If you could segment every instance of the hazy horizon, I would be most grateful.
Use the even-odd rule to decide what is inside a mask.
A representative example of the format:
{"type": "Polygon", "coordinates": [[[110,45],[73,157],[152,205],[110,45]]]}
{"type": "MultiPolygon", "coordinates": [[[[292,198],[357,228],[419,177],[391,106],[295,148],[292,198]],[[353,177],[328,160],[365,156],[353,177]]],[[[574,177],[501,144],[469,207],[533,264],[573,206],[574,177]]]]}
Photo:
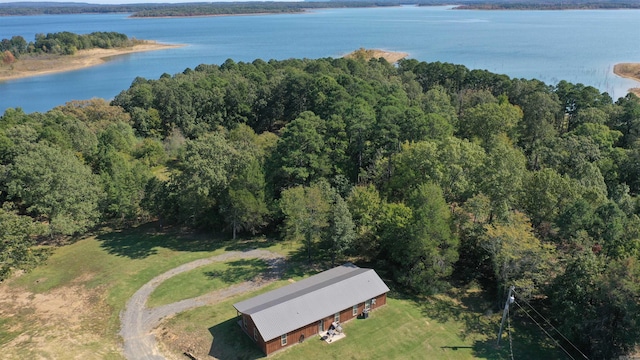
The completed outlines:
{"type": "Polygon", "coordinates": [[[58,0],[25,0],[21,1],[11,0],[0,0],[0,4],[13,3],[41,3],[45,2],[60,3],[77,3],[81,4],[104,5],[146,4],[152,3],[165,4],[192,3],[201,3],[224,2],[273,2],[271,1],[280,2],[300,2],[304,0],[240,0],[242,1],[234,0],[217,0],[209,1],[187,0],[96,0],[80,1],[58,0]]]}

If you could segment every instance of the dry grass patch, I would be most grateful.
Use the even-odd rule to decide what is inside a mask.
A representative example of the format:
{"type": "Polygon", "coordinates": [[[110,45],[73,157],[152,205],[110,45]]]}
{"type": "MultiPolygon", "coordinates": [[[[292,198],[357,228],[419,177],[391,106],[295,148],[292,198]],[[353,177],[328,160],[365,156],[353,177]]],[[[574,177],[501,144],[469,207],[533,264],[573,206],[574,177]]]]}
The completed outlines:
{"type": "Polygon", "coordinates": [[[120,358],[116,344],[102,344],[105,334],[103,324],[107,322],[111,315],[112,308],[106,304],[104,290],[100,288],[88,289],[82,285],[75,283],[42,293],[34,293],[24,289],[11,289],[5,284],[0,287],[0,315],[7,321],[0,325],[0,332],[8,336],[1,337],[4,359],[45,358],[69,358],[72,353],[72,358],[95,359],[120,358]]]}
{"type": "MultiPolygon", "coordinates": [[[[613,70],[616,75],[626,78],[632,79],[640,82],[640,63],[620,63],[615,65],[613,70]]],[[[640,87],[639,87],[629,89],[629,91],[640,97],[640,87]]]]}
{"type": "Polygon", "coordinates": [[[387,51],[378,49],[367,49],[361,48],[357,50],[344,56],[345,58],[366,60],[384,58],[387,62],[391,63],[395,63],[409,55],[408,53],[387,51]]]}

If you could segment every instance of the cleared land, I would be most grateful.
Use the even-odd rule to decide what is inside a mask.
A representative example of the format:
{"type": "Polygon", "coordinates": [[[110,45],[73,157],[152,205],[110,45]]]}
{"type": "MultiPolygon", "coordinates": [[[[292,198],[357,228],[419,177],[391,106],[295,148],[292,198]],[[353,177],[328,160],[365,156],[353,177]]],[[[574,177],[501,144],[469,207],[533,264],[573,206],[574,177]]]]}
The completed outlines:
{"type": "MultiPolygon", "coordinates": [[[[160,275],[195,260],[257,248],[280,254],[289,258],[284,278],[258,291],[248,288],[249,292],[219,301],[205,302],[204,306],[182,312],[162,322],[154,331],[165,358],[185,359],[183,352],[188,351],[201,358],[252,359],[264,357],[259,350],[239,328],[233,303],[261,292],[288,284],[290,278],[296,280],[319,270],[308,267],[297,246],[290,243],[272,242],[261,238],[236,242],[217,237],[159,233],[149,226],[120,233],[115,232],[86,239],[57,249],[47,263],[26,274],[14,277],[0,285],[0,344],[3,359],[72,358],[95,359],[124,359],[122,339],[119,334],[124,306],[141,287],[160,275]]],[[[432,297],[412,297],[393,291],[389,295],[389,303],[366,320],[354,320],[345,325],[346,339],[330,344],[313,339],[275,355],[273,359],[322,358],[385,359],[407,358],[460,359],[509,359],[507,342],[500,350],[494,347],[500,315],[477,288],[471,287],[432,297]]],[[[167,282],[155,296],[157,305],[199,295],[208,288],[223,291],[265,269],[265,262],[230,258],[218,267],[200,267],[201,275],[191,271],[183,273],[193,275],[192,285],[167,282]],[[188,294],[183,293],[186,286],[199,288],[188,294]]],[[[518,359],[563,359],[562,354],[550,346],[538,329],[519,320],[517,325],[512,323],[514,353],[518,359]]]]}
{"type": "Polygon", "coordinates": [[[0,66],[0,81],[4,81],[28,77],[71,71],[98,65],[103,64],[113,57],[140,52],[160,50],[179,47],[183,45],[176,45],[162,44],[151,41],[146,42],[129,47],[122,48],[81,50],[73,55],[52,55],[24,56],[19,59],[14,63],[0,66]]]}
{"type": "MultiPolygon", "coordinates": [[[[626,78],[629,78],[640,82],[640,63],[620,63],[615,65],[613,70],[616,75],[626,78]]],[[[640,97],[640,87],[639,87],[629,89],[629,91],[640,97]]]]}

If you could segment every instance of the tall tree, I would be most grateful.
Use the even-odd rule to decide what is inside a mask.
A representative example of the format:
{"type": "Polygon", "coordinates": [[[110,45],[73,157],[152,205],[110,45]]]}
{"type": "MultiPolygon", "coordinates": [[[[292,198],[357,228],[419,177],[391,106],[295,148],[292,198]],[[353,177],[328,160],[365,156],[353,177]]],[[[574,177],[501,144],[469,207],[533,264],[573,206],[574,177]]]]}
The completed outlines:
{"type": "Polygon", "coordinates": [[[512,208],[522,187],[522,183],[523,177],[526,172],[526,159],[520,150],[512,146],[507,138],[502,138],[491,147],[487,153],[486,160],[479,172],[479,187],[482,193],[486,194],[491,199],[492,207],[492,219],[495,215],[500,216],[505,216],[508,210],[512,208]]]}
{"type": "Polygon", "coordinates": [[[252,158],[235,174],[233,174],[229,185],[222,197],[220,210],[226,222],[232,229],[233,240],[235,239],[238,231],[247,231],[254,234],[266,223],[266,218],[269,212],[267,206],[265,198],[265,184],[264,175],[260,166],[256,159],[252,158]]]}
{"type": "Polygon", "coordinates": [[[311,112],[305,112],[285,127],[275,150],[272,154],[271,171],[273,178],[272,182],[275,188],[276,193],[288,187],[299,185],[309,185],[312,181],[328,175],[330,171],[330,163],[325,142],[321,134],[321,127],[324,127],[324,121],[311,112]]]}
{"type": "Polygon", "coordinates": [[[229,185],[229,174],[236,163],[237,152],[230,145],[221,133],[208,133],[200,138],[186,142],[184,151],[179,159],[180,171],[172,175],[171,182],[176,186],[179,211],[177,220],[182,223],[198,227],[209,227],[218,223],[217,208],[222,193],[229,185]]]}
{"type": "Polygon", "coordinates": [[[335,200],[331,204],[328,216],[329,225],[325,235],[331,255],[332,266],[335,266],[336,258],[342,255],[347,250],[350,248],[355,238],[355,226],[350,212],[346,202],[337,192],[333,196],[335,200]]]}
{"type": "Polygon", "coordinates": [[[4,178],[7,188],[7,196],[26,208],[28,212],[36,216],[41,216],[48,220],[50,235],[70,235],[84,232],[95,224],[99,217],[98,205],[103,193],[96,175],[72,153],[40,143],[33,145],[32,150],[16,157],[14,163],[8,166],[4,178]]]}
{"type": "Polygon", "coordinates": [[[280,208],[285,218],[283,224],[284,228],[285,238],[295,241],[303,241],[306,248],[308,261],[311,262],[312,252],[315,243],[319,241],[328,225],[328,218],[330,209],[330,205],[321,186],[316,184],[308,187],[302,186],[298,186],[284,190],[281,195],[280,202],[280,208]]]}
{"type": "Polygon", "coordinates": [[[516,140],[516,129],[523,116],[521,109],[509,103],[504,99],[499,103],[489,103],[481,104],[465,111],[459,122],[458,130],[461,136],[468,139],[479,139],[486,148],[492,143],[494,138],[503,135],[507,135],[511,140],[516,140]]]}
{"type": "Polygon", "coordinates": [[[519,288],[523,294],[535,294],[541,290],[541,286],[548,280],[549,270],[553,256],[553,247],[540,241],[534,234],[530,221],[524,214],[517,212],[511,214],[511,218],[504,222],[485,225],[485,233],[482,241],[482,246],[490,256],[498,289],[504,290],[513,285],[519,288]]]}
{"type": "Polygon", "coordinates": [[[436,184],[426,183],[416,189],[409,200],[409,206],[399,203],[386,205],[382,216],[381,231],[381,241],[383,250],[387,255],[397,281],[417,292],[433,292],[441,287],[443,279],[451,273],[453,264],[457,259],[457,239],[451,232],[450,212],[442,195],[442,191],[436,184]]]}
{"type": "Polygon", "coordinates": [[[378,231],[380,225],[382,208],[384,204],[377,189],[372,185],[363,186],[361,185],[353,188],[347,199],[347,203],[355,226],[356,237],[354,241],[353,248],[357,253],[370,259],[375,258],[380,250],[378,231]]]}

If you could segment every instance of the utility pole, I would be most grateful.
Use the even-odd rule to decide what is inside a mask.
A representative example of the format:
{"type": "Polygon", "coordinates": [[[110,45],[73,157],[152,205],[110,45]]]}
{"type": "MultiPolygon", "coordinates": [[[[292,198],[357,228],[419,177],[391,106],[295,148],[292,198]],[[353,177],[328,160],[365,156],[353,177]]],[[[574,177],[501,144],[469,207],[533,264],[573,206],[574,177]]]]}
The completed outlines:
{"type": "Polygon", "coordinates": [[[508,313],[510,304],[514,302],[515,300],[514,296],[512,294],[515,287],[511,286],[509,289],[504,309],[497,340],[497,346],[500,346],[501,337],[502,337],[503,326],[508,313]]]}

